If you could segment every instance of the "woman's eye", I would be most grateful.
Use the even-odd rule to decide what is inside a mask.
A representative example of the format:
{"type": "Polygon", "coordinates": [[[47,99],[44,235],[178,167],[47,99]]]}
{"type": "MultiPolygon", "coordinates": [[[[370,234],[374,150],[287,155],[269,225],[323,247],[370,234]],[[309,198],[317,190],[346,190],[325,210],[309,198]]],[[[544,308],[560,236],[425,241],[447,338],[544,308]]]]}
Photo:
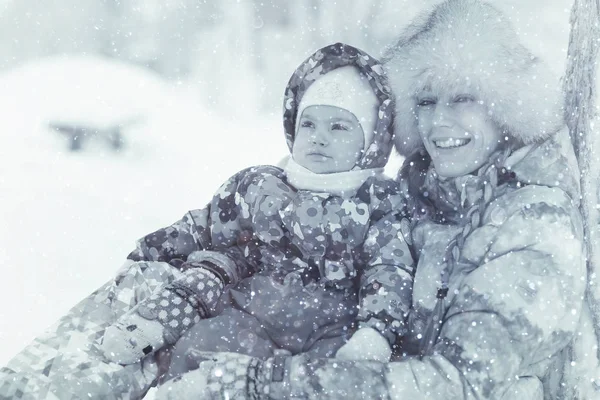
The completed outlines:
{"type": "Polygon", "coordinates": [[[430,99],[426,98],[427,99],[422,99],[418,101],[417,105],[420,107],[424,107],[436,104],[436,102],[434,99],[430,99]]]}
{"type": "Polygon", "coordinates": [[[474,101],[474,99],[472,96],[466,95],[459,95],[454,98],[454,102],[457,103],[465,103],[474,101]]]}
{"type": "Polygon", "coordinates": [[[332,130],[341,130],[346,131],[350,130],[350,128],[340,123],[336,123],[332,124],[332,130]]]}
{"type": "Polygon", "coordinates": [[[302,121],[301,123],[301,127],[306,128],[314,128],[314,123],[310,121],[302,121]]]}

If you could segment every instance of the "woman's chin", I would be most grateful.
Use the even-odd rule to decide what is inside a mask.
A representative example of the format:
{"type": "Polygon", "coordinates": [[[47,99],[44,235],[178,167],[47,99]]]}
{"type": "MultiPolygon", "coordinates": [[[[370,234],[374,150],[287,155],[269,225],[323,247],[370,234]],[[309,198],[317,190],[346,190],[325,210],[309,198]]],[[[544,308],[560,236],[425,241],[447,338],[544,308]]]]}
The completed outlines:
{"type": "Polygon", "coordinates": [[[476,158],[473,153],[479,151],[473,145],[473,140],[467,144],[463,146],[451,148],[434,148],[431,155],[437,174],[442,177],[449,178],[457,177],[469,174],[477,170],[481,165],[476,158]]]}
{"type": "Polygon", "coordinates": [[[466,175],[471,173],[477,170],[480,165],[473,162],[465,158],[453,158],[449,160],[438,159],[433,160],[436,172],[440,176],[446,178],[453,178],[466,175]]]}

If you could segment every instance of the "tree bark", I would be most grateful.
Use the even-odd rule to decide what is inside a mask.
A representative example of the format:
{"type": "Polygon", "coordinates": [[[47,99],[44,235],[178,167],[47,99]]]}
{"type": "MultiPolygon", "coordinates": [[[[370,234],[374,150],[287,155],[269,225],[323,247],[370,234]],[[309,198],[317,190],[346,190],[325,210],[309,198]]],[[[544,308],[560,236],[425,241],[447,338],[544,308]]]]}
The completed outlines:
{"type": "MultiPolygon", "coordinates": [[[[575,0],[571,13],[571,27],[563,89],[565,93],[565,119],[568,127],[580,170],[581,198],[581,210],[583,218],[585,241],[587,253],[587,276],[588,282],[586,301],[590,309],[597,344],[600,337],[600,294],[599,279],[600,268],[597,229],[598,231],[598,187],[599,165],[595,151],[598,133],[596,101],[596,81],[597,59],[600,42],[600,0],[575,0]]],[[[584,378],[579,377],[578,388],[570,397],[580,398],[585,390],[581,386],[586,384],[584,378]]],[[[596,369],[600,358],[600,345],[596,349],[596,369]]],[[[588,371],[596,380],[595,371],[588,371]]],[[[578,362],[583,361],[576,356],[573,361],[578,362]]]]}

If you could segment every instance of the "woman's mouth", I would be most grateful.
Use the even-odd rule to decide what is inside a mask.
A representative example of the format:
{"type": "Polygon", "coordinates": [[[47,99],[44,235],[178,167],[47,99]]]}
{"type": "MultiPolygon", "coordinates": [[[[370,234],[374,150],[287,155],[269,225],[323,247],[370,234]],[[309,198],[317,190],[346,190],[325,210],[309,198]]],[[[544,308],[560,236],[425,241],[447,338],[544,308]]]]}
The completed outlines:
{"type": "Polygon", "coordinates": [[[443,149],[451,149],[461,147],[467,145],[471,140],[470,138],[462,139],[452,138],[449,138],[445,139],[433,139],[432,141],[436,148],[443,149]]]}

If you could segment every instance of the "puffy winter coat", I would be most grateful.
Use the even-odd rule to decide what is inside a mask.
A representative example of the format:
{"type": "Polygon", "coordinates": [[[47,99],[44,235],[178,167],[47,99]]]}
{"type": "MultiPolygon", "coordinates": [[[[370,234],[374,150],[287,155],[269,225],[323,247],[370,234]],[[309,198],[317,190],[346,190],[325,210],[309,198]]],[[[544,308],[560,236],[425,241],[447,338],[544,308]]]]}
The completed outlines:
{"type": "MultiPolygon", "coordinates": [[[[340,398],[357,392],[365,399],[555,399],[560,398],[562,366],[581,315],[586,278],[577,176],[560,145],[553,140],[516,150],[504,163],[512,169],[500,170],[497,186],[478,211],[467,216],[481,183],[475,176],[442,181],[429,171],[424,188],[433,208],[444,212],[428,214],[415,221],[411,236],[418,257],[413,294],[413,312],[406,345],[407,353],[404,359],[386,364],[362,361],[320,360],[295,360],[290,374],[291,392],[309,398],[340,398]],[[431,319],[448,245],[469,224],[469,232],[461,245],[454,269],[449,270],[449,289],[439,337],[431,353],[421,357],[416,351],[431,319]]],[[[411,181],[412,169],[401,178],[411,181]]]]}

